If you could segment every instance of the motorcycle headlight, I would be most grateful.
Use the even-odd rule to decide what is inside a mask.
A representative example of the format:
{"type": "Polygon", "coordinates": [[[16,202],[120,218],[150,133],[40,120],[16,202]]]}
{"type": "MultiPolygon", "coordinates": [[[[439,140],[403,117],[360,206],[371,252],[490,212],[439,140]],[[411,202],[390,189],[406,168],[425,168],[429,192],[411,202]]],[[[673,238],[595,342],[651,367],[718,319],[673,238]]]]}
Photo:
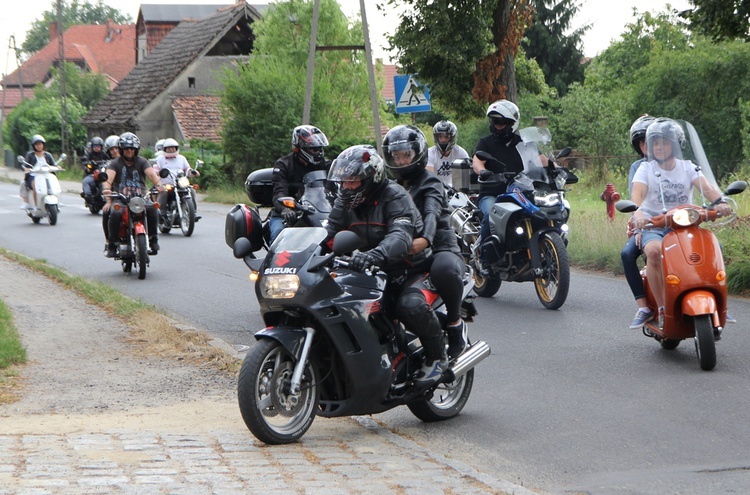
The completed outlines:
{"type": "Polygon", "coordinates": [[[534,199],[536,205],[539,206],[546,206],[546,207],[559,205],[561,201],[560,196],[556,193],[547,193],[549,194],[540,193],[539,195],[535,194],[534,199]]]}
{"type": "Polygon", "coordinates": [[[184,189],[189,187],[190,183],[189,179],[185,176],[184,176],[177,179],[177,183],[179,187],[184,189]]]}
{"type": "Polygon", "coordinates": [[[672,217],[672,222],[679,226],[687,226],[691,225],[700,221],[701,217],[700,212],[694,209],[690,208],[685,208],[683,209],[679,209],[675,211],[672,217]]]}
{"type": "Polygon", "coordinates": [[[261,281],[260,287],[262,296],[266,298],[283,299],[293,298],[298,290],[300,283],[299,277],[295,274],[283,274],[281,275],[271,275],[264,277],[261,281]]]}
{"type": "Polygon", "coordinates": [[[145,200],[140,197],[134,197],[129,200],[128,205],[129,209],[135,214],[141,214],[145,209],[145,200]]]}

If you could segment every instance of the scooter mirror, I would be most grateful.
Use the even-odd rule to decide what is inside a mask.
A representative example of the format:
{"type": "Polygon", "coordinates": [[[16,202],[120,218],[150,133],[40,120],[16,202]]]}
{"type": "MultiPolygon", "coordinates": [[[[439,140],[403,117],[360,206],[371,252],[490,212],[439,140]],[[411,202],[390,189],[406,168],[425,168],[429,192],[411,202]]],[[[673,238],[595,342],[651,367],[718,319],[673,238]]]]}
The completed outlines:
{"type": "Polygon", "coordinates": [[[65,161],[67,158],[67,156],[64,152],[60,157],[60,161],[65,161]]]}
{"type": "Polygon", "coordinates": [[[201,160],[197,160],[196,163],[195,168],[196,170],[200,167],[204,165],[204,162],[201,160]]]}
{"type": "Polygon", "coordinates": [[[335,254],[340,255],[347,254],[352,252],[360,247],[364,244],[362,239],[355,233],[349,230],[345,230],[337,233],[334,238],[333,243],[333,250],[335,254]]]}
{"type": "Polygon", "coordinates": [[[733,195],[741,193],[747,188],[747,182],[743,181],[734,181],[727,187],[726,192],[727,195],[733,195]]]}
{"type": "Polygon", "coordinates": [[[619,211],[624,213],[628,213],[636,211],[638,207],[635,203],[629,200],[621,200],[615,203],[615,208],[619,211]]]}
{"type": "Polygon", "coordinates": [[[569,156],[572,151],[573,150],[569,147],[565,147],[556,155],[556,159],[564,158],[565,157],[569,156]]]}
{"type": "Polygon", "coordinates": [[[17,162],[21,164],[23,164],[25,161],[23,156],[22,155],[18,155],[17,158],[17,162]]]}

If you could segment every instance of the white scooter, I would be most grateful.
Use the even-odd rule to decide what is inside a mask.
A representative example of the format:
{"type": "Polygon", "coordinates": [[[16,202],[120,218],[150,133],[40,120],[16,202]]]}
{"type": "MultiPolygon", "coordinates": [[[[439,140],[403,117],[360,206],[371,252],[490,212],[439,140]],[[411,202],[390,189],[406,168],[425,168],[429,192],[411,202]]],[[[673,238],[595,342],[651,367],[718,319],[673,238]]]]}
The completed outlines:
{"type": "Polygon", "coordinates": [[[61,186],[56,176],[53,172],[61,171],[64,169],[57,166],[68,157],[63,153],[54,165],[50,165],[44,161],[40,160],[34,165],[26,162],[23,156],[19,155],[16,159],[28,173],[34,174],[34,190],[30,191],[25,191],[25,184],[20,184],[22,194],[26,192],[29,197],[27,203],[31,206],[26,209],[28,216],[32,219],[33,223],[38,224],[42,218],[47,218],[50,225],[56,225],[59,212],[59,199],[61,192],[61,186]]]}

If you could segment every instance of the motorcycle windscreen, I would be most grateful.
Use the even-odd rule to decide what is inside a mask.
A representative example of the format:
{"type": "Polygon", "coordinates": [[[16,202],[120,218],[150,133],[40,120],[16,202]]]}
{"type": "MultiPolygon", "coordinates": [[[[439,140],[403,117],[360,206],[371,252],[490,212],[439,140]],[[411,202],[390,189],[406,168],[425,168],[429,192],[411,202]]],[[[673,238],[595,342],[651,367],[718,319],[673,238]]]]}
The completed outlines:
{"type": "Polygon", "coordinates": [[[695,128],[691,123],[683,120],[678,120],[678,122],[685,132],[686,142],[685,147],[682,151],[683,159],[690,160],[701,168],[700,172],[706,179],[708,183],[718,190],[720,189],[716,181],[716,179],[702,145],[701,141],[695,128]]]}
{"type": "Polygon", "coordinates": [[[539,149],[535,142],[522,142],[517,144],[516,148],[524,164],[524,173],[534,181],[548,182],[547,170],[543,167],[539,149]]]}
{"type": "Polygon", "coordinates": [[[327,230],[321,227],[297,227],[293,228],[284,228],[270,247],[270,252],[278,252],[285,251],[291,254],[299,253],[318,246],[327,238],[327,230]]]}

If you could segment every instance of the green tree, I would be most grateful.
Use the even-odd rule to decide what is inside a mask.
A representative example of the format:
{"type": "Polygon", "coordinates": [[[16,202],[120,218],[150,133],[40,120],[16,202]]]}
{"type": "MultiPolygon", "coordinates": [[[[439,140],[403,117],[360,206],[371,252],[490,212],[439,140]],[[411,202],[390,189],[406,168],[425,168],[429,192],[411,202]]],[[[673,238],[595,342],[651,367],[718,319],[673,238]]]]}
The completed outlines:
{"type": "MultiPolygon", "coordinates": [[[[87,110],[91,109],[109,93],[109,84],[106,76],[82,71],[78,66],[72,63],[65,62],[66,88],[66,93],[68,97],[72,96],[87,110]]],[[[59,68],[51,68],[52,80],[53,81],[48,90],[53,97],[60,94],[60,87],[59,68]]]]}
{"type": "MultiPolygon", "coordinates": [[[[20,153],[30,149],[30,139],[35,134],[42,134],[45,138],[48,149],[54,153],[61,152],[61,127],[62,113],[61,100],[48,90],[40,86],[35,92],[35,98],[25,100],[14,109],[8,116],[3,129],[5,142],[16,152],[20,153]]],[[[84,126],[77,123],[87,111],[73,96],[66,100],[66,112],[71,123],[68,129],[69,141],[83,143],[86,139],[86,130],[84,126]]]]}
{"type": "MultiPolygon", "coordinates": [[[[313,2],[301,0],[291,0],[275,4],[274,9],[269,9],[263,19],[253,25],[256,36],[255,49],[249,62],[226,74],[222,103],[226,116],[222,137],[228,154],[235,162],[235,175],[239,177],[256,168],[270,166],[280,155],[290,152],[291,129],[301,123],[303,108],[313,2]]],[[[316,52],[311,117],[311,123],[319,127],[328,136],[332,151],[337,142],[361,142],[364,136],[372,135],[370,111],[369,83],[363,50],[332,50],[316,52]]],[[[321,0],[320,6],[317,45],[322,46],[363,45],[363,33],[360,23],[350,23],[335,0],[321,0]]]]}
{"type": "Polygon", "coordinates": [[[517,89],[515,75],[515,59],[524,30],[531,21],[532,11],[528,0],[388,0],[387,5],[408,6],[393,36],[388,37],[390,48],[396,51],[398,64],[408,73],[418,73],[420,81],[430,86],[430,95],[437,105],[461,119],[477,115],[483,104],[502,98],[517,100],[517,89]]]}
{"type": "Polygon", "coordinates": [[[557,89],[559,95],[564,95],[569,85],[574,82],[583,82],[584,76],[583,53],[581,49],[581,38],[591,26],[587,24],[574,30],[570,34],[566,34],[580,6],[576,0],[533,0],[535,11],[533,24],[525,31],[525,37],[522,44],[527,57],[536,60],[543,72],[547,84],[557,89]]]}
{"type": "MultiPolygon", "coordinates": [[[[74,0],[70,3],[63,1],[62,12],[63,26],[61,32],[75,24],[105,24],[109,19],[118,24],[126,24],[134,22],[130,16],[104,4],[102,0],[94,4],[87,1],[74,0]]],[[[42,13],[42,17],[33,22],[30,29],[26,33],[26,37],[21,47],[22,52],[29,56],[49,44],[49,24],[58,20],[57,11],[57,1],[51,0],[50,9],[42,13]]]]}
{"type": "Polygon", "coordinates": [[[716,41],[731,40],[742,40],[746,41],[750,39],[750,3],[746,0],[689,0],[694,7],[679,14],[689,21],[691,30],[706,36],[716,41]]]}

